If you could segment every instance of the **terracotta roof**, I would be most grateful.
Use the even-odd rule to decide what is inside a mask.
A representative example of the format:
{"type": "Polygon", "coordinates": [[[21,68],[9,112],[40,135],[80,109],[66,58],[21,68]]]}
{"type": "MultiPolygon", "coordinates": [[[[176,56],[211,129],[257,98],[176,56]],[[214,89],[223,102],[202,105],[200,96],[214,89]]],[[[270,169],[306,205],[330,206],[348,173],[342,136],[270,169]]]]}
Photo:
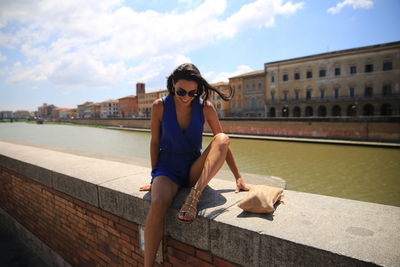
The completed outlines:
{"type": "Polygon", "coordinates": [[[218,82],[210,84],[210,85],[215,87],[220,86],[227,86],[230,84],[228,82],[224,82],[220,81],[221,82],[218,82]]]}
{"type": "Polygon", "coordinates": [[[134,98],[137,96],[131,95],[123,97],[122,97],[117,100],[119,100],[129,98],[134,98]]]}
{"type": "Polygon", "coordinates": [[[264,73],[264,70],[256,70],[258,71],[254,71],[241,74],[236,76],[230,77],[230,79],[235,78],[245,77],[250,76],[262,74],[264,73]]]}

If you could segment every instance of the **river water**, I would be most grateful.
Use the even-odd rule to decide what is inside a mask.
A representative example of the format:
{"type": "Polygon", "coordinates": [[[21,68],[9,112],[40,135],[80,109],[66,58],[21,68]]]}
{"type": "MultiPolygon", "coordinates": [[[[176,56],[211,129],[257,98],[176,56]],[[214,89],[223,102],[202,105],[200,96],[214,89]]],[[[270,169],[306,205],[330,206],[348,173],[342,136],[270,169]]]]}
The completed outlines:
{"type": "MultiPolygon", "coordinates": [[[[279,176],[287,181],[287,189],[332,196],[391,205],[400,206],[400,149],[390,148],[319,144],[275,141],[254,140],[231,138],[231,148],[242,173],[279,176]]],[[[92,127],[48,124],[20,123],[0,123],[0,139],[40,145],[51,146],[131,158],[149,159],[149,149],[150,133],[146,132],[126,131],[92,127]]],[[[207,146],[211,139],[210,137],[204,137],[203,146],[207,146]]],[[[228,169],[225,163],[224,169],[228,169]]]]}

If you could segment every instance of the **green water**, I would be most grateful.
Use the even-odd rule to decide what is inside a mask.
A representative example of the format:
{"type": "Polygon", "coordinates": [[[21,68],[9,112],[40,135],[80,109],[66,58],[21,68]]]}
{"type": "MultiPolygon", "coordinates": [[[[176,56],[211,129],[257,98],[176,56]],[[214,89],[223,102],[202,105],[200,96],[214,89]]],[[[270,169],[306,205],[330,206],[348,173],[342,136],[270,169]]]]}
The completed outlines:
{"type": "MultiPolygon", "coordinates": [[[[231,138],[231,147],[241,172],[282,177],[287,183],[287,189],[306,192],[391,205],[400,206],[400,149],[303,143],[237,139],[231,138]]],[[[55,146],[72,149],[133,158],[149,158],[149,149],[150,133],[143,132],[123,131],[88,127],[48,124],[40,125],[25,123],[0,123],[0,139],[29,143],[40,145],[55,146]]],[[[211,141],[210,137],[204,137],[204,147],[211,141]]]]}

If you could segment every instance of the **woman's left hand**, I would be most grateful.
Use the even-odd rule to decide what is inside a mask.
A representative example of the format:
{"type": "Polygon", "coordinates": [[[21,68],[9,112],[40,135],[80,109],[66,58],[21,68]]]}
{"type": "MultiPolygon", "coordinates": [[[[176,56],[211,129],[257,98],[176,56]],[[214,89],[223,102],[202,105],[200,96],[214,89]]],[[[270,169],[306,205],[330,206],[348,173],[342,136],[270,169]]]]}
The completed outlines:
{"type": "Polygon", "coordinates": [[[235,193],[237,193],[241,191],[241,190],[246,191],[247,191],[251,188],[245,184],[242,177],[240,177],[236,179],[236,188],[235,193]]]}

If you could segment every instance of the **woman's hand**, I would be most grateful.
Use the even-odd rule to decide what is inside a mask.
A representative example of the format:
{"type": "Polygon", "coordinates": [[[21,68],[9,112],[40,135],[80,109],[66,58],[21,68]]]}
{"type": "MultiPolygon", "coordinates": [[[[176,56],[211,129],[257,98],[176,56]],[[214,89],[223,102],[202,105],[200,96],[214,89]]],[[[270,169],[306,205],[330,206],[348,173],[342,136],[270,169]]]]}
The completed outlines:
{"type": "Polygon", "coordinates": [[[147,185],[140,187],[139,191],[151,191],[151,184],[149,185],[147,185]]]}
{"type": "Polygon", "coordinates": [[[240,177],[236,179],[236,188],[235,193],[237,193],[241,191],[241,190],[246,191],[247,191],[251,188],[245,184],[242,177],[240,177]]]}

